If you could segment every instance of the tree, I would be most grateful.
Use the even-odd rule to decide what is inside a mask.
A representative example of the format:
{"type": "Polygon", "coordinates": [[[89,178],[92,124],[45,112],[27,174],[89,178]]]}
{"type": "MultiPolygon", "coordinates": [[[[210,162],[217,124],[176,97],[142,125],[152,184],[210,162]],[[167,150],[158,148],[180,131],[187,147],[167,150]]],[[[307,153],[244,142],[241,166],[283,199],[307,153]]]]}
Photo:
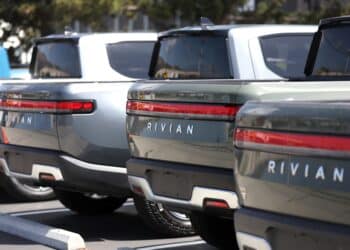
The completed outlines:
{"type": "Polygon", "coordinates": [[[262,0],[258,2],[258,3],[255,10],[253,11],[243,13],[242,16],[239,17],[237,21],[243,23],[253,23],[257,24],[268,23],[285,23],[287,18],[290,14],[286,13],[282,8],[286,1],[287,0],[262,0]]]}
{"type": "Polygon", "coordinates": [[[344,3],[344,1],[338,0],[330,0],[328,1],[324,1],[323,4],[318,6],[318,8],[314,9],[314,10],[302,13],[297,13],[299,23],[311,24],[314,24],[319,22],[319,20],[324,18],[344,15],[348,15],[350,11],[350,3],[344,3]]]}
{"type": "Polygon", "coordinates": [[[238,12],[238,7],[242,6],[247,0],[198,0],[194,1],[178,0],[120,0],[118,6],[115,8],[121,13],[131,16],[136,13],[140,12],[148,15],[153,23],[160,29],[165,29],[175,27],[175,20],[177,16],[187,24],[191,24],[192,25],[198,23],[201,16],[205,16],[211,19],[214,23],[219,24],[227,23],[231,15],[233,15],[238,12]]]}

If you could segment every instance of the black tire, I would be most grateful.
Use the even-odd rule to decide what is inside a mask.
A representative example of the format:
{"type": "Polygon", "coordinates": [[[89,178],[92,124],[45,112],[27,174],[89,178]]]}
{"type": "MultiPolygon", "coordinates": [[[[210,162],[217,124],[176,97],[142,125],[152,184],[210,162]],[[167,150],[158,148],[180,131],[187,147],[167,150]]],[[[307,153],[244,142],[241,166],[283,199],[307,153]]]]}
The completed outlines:
{"type": "Polygon", "coordinates": [[[193,212],[190,216],[191,221],[194,229],[201,237],[204,240],[209,244],[218,248],[219,249],[227,249],[234,250],[239,249],[237,244],[233,222],[232,220],[218,217],[201,212],[193,212]]]}
{"type": "Polygon", "coordinates": [[[65,207],[79,214],[90,215],[106,214],[113,213],[116,209],[120,208],[127,199],[127,197],[117,197],[92,195],[83,193],[55,189],[55,192],[58,199],[65,207]]]}
{"type": "Polygon", "coordinates": [[[17,201],[27,201],[25,202],[34,201],[40,201],[51,200],[51,199],[55,198],[55,194],[52,188],[48,187],[44,187],[32,185],[29,185],[21,183],[20,181],[13,177],[4,177],[4,180],[1,185],[5,190],[10,197],[17,201]]]}
{"type": "Polygon", "coordinates": [[[193,235],[194,233],[189,217],[184,214],[177,213],[169,210],[167,207],[146,200],[142,197],[135,195],[134,200],[135,206],[140,216],[146,224],[155,231],[163,235],[173,237],[180,237],[193,235]]]}

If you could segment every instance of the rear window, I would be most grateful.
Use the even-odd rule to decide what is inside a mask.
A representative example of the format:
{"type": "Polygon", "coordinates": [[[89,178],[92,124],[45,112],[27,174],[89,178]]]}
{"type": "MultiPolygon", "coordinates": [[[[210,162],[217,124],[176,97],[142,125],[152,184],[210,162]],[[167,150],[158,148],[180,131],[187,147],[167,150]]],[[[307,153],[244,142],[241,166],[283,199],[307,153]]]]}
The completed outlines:
{"type": "Polygon", "coordinates": [[[207,79],[232,78],[232,75],[230,71],[226,40],[225,36],[207,36],[203,35],[197,36],[177,36],[160,39],[158,55],[154,63],[154,67],[151,71],[151,77],[155,79],[207,79]]]}
{"type": "Polygon", "coordinates": [[[304,35],[294,35],[268,36],[260,38],[260,42],[266,66],[273,72],[282,77],[288,78],[295,77],[304,77],[304,69],[308,53],[311,43],[312,39],[312,35],[304,35]]]}
{"type": "Polygon", "coordinates": [[[148,74],[151,57],[153,49],[155,42],[121,42],[107,45],[107,51],[110,64],[113,69],[119,73],[128,77],[133,78],[137,78],[144,79],[149,78],[148,74]]]}
{"type": "Polygon", "coordinates": [[[78,49],[76,43],[73,41],[61,41],[57,42],[50,42],[36,45],[36,51],[34,60],[33,75],[34,78],[80,78],[81,76],[80,62],[78,49]]]}
{"type": "Polygon", "coordinates": [[[322,30],[322,36],[317,54],[314,66],[312,75],[319,76],[350,76],[350,40],[349,25],[339,25],[339,27],[326,28],[322,30]]]}

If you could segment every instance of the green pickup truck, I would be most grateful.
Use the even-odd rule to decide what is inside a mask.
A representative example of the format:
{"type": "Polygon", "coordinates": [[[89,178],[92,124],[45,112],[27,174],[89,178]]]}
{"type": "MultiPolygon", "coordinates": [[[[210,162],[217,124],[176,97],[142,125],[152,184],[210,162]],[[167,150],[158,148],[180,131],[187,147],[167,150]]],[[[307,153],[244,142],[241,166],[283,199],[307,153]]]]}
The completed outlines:
{"type": "Polygon", "coordinates": [[[348,166],[350,154],[350,112],[349,93],[345,86],[343,93],[336,91],[330,90],[328,99],[332,96],[333,100],[323,101],[321,97],[318,101],[296,101],[292,102],[278,101],[249,102],[242,107],[236,118],[236,126],[234,139],[235,147],[237,189],[240,199],[241,208],[234,214],[237,239],[241,249],[277,250],[308,249],[328,250],[333,249],[348,249],[350,242],[350,220],[349,207],[350,195],[348,166]]]}
{"type": "MultiPolygon", "coordinates": [[[[178,211],[189,213],[194,229],[209,243],[223,249],[237,247],[232,218],[233,212],[240,207],[234,176],[235,163],[233,139],[236,113],[248,100],[263,101],[292,101],[347,100],[350,89],[350,85],[346,78],[350,71],[349,64],[348,36],[350,16],[322,20],[318,30],[314,35],[306,65],[306,77],[284,80],[247,80],[225,79],[194,80],[157,79],[141,82],[132,86],[128,93],[127,118],[127,129],[132,158],[127,163],[129,182],[133,191],[140,196],[178,211]]],[[[268,199],[260,193],[260,200],[268,199]]],[[[282,62],[275,65],[283,68],[282,62]]],[[[163,62],[165,68],[170,66],[163,62]]],[[[209,72],[211,67],[205,67],[209,72]]],[[[179,68],[174,74],[179,73],[179,68]]]]}

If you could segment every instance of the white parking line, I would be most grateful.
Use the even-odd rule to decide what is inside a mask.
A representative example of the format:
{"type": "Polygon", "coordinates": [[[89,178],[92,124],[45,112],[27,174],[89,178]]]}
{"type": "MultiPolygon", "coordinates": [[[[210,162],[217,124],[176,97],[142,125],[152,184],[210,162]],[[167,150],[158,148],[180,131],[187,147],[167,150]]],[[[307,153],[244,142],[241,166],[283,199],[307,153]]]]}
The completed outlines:
{"type": "Polygon", "coordinates": [[[9,215],[18,217],[19,216],[26,216],[31,215],[44,214],[55,213],[66,212],[70,211],[69,209],[65,208],[59,208],[57,209],[47,209],[43,210],[31,211],[21,212],[9,213],[9,215]]]}
{"type": "Polygon", "coordinates": [[[138,250],[154,250],[159,249],[172,248],[176,247],[191,246],[196,245],[205,244],[205,241],[201,240],[197,240],[195,241],[183,242],[177,243],[161,244],[163,245],[150,246],[146,247],[136,248],[138,250]]]}

